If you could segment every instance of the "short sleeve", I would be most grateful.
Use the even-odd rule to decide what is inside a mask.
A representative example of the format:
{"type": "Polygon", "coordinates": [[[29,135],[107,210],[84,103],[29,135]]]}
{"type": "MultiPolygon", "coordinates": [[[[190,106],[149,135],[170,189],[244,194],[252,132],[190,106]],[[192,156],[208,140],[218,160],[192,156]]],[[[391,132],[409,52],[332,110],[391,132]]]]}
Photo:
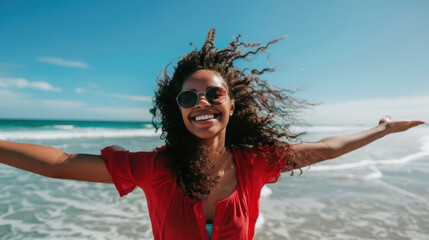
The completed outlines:
{"type": "MultiPolygon", "coordinates": [[[[287,150],[285,150],[273,147],[263,147],[262,150],[264,151],[266,158],[267,158],[265,162],[266,164],[259,170],[261,171],[264,178],[263,179],[263,184],[276,183],[280,177],[282,169],[284,169],[288,163],[290,159],[290,154],[288,154],[287,150]]],[[[289,151],[293,149],[292,145],[289,146],[291,147],[289,151]]]]}
{"type": "Polygon", "coordinates": [[[117,146],[110,146],[101,150],[101,155],[103,159],[107,169],[112,178],[112,180],[121,197],[126,195],[132,191],[136,188],[136,184],[133,177],[130,166],[130,155],[129,151],[117,146]]]}

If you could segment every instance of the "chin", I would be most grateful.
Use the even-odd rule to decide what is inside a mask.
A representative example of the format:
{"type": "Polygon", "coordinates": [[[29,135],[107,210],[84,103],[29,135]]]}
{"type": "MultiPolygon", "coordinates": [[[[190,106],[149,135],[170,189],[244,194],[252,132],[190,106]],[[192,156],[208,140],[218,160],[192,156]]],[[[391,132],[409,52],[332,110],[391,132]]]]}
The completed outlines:
{"type": "Polygon", "coordinates": [[[218,137],[224,136],[225,130],[225,129],[214,128],[211,128],[207,129],[192,129],[190,132],[195,136],[200,139],[204,140],[211,139],[218,137]]]}
{"type": "Polygon", "coordinates": [[[214,137],[218,135],[220,133],[212,132],[205,132],[200,131],[196,132],[191,132],[193,135],[200,139],[209,139],[214,137]]]}

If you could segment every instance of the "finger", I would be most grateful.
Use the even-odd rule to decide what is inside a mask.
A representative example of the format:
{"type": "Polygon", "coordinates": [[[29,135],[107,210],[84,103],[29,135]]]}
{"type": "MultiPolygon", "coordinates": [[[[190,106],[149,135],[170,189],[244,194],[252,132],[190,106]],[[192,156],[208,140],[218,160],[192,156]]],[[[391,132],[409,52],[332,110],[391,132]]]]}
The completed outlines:
{"type": "Polygon", "coordinates": [[[420,120],[413,120],[412,123],[412,124],[416,126],[422,124],[426,123],[425,122],[420,120]]]}

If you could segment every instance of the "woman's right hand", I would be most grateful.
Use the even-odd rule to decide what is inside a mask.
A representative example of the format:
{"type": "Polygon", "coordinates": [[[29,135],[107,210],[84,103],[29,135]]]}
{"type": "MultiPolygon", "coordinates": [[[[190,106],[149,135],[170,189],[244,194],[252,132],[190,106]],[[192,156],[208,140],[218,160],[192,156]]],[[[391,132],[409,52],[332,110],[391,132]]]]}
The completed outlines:
{"type": "Polygon", "coordinates": [[[48,177],[66,179],[107,183],[112,183],[112,180],[109,174],[102,158],[100,155],[78,154],[68,154],[59,149],[51,147],[31,144],[17,143],[4,141],[0,141],[0,163],[6,164],[14,167],[48,177]]]}

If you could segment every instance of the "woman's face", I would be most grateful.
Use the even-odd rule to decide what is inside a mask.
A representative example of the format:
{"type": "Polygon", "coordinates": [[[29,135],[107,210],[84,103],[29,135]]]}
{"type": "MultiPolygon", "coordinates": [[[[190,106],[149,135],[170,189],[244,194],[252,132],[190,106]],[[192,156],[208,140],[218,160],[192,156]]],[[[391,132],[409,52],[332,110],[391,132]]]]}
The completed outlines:
{"type": "MultiPolygon", "coordinates": [[[[188,109],[180,108],[185,125],[192,134],[202,139],[208,139],[219,136],[224,138],[227,124],[230,116],[232,116],[234,108],[234,101],[229,98],[227,93],[226,99],[221,105],[213,105],[208,102],[204,95],[200,93],[199,96],[199,100],[196,105],[188,109]],[[196,119],[201,116],[209,116],[209,119],[203,120],[198,120],[196,119]]],[[[199,70],[192,74],[184,83],[182,90],[192,90],[198,92],[204,92],[211,87],[223,87],[228,91],[226,84],[222,77],[214,72],[209,70],[199,70]]]]}

